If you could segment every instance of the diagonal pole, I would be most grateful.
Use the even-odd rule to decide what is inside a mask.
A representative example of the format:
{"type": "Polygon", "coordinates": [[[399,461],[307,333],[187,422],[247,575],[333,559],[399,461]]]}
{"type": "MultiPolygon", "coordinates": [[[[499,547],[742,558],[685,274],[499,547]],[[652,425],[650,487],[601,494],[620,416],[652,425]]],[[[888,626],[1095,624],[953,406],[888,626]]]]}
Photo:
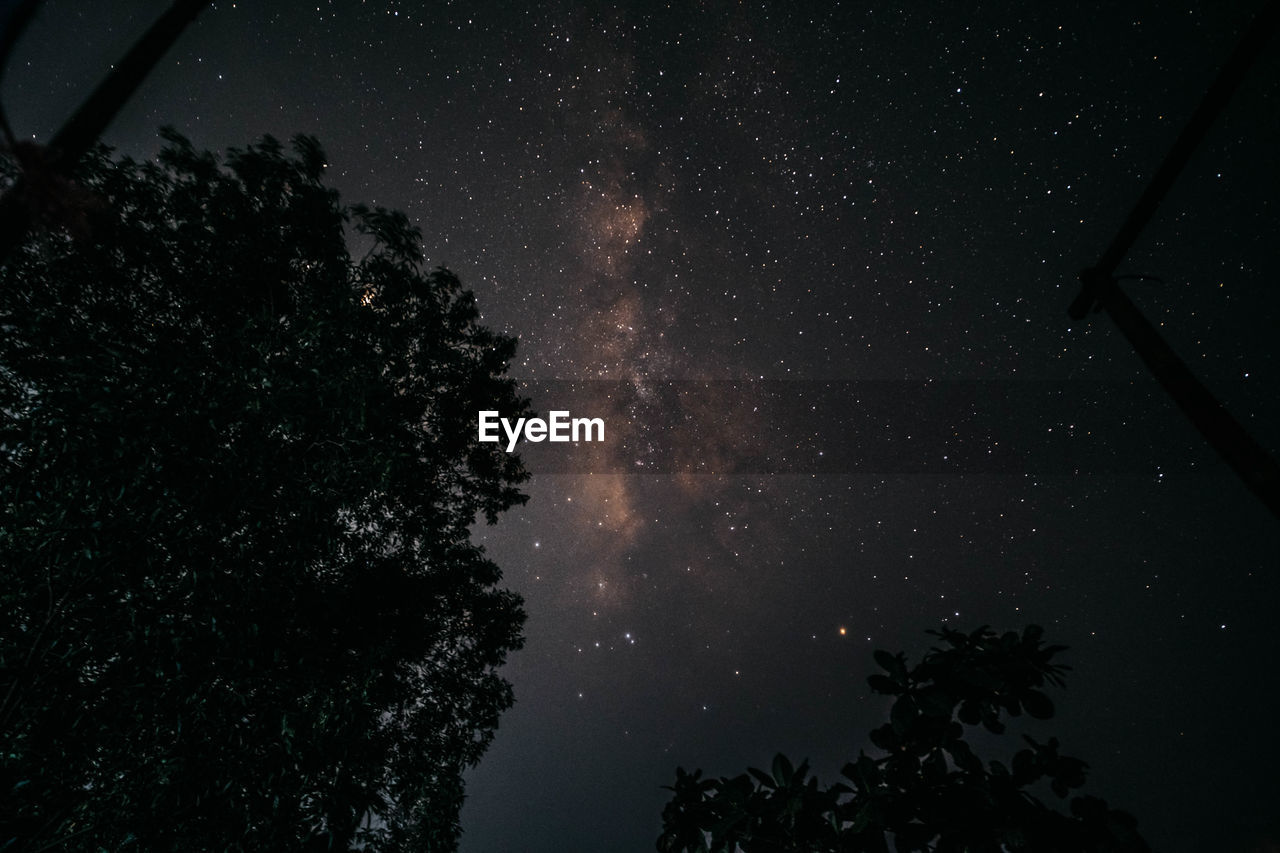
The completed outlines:
{"type": "Polygon", "coordinates": [[[1121,289],[1115,278],[1116,269],[1156,210],[1196,148],[1280,23],[1280,0],[1270,0],[1257,16],[1219,73],[1130,214],[1096,265],[1080,273],[1082,289],[1067,311],[1073,319],[1081,320],[1098,307],[1106,311],[1162,386],[1211,445],[1276,517],[1280,519],[1280,466],[1204,386],[1121,289]]]}
{"type": "MultiPolygon", "coordinates": [[[[49,165],[63,175],[69,174],[83,155],[89,151],[112,120],[189,24],[208,4],[210,0],[176,0],[173,4],[144,34],[55,135],[48,146],[49,165]]],[[[20,179],[0,197],[0,264],[20,244],[30,226],[30,214],[24,199],[24,182],[20,179]]],[[[25,3],[23,7],[33,7],[35,3],[25,3]]]]}

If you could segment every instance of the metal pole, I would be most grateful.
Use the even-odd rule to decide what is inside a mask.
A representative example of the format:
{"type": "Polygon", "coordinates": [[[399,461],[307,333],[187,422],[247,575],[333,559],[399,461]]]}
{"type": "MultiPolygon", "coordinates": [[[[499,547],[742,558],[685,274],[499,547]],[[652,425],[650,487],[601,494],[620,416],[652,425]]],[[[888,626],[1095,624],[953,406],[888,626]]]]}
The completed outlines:
{"type": "MultiPolygon", "coordinates": [[[[101,134],[187,26],[208,4],[209,0],[177,0],[148,30],[55,135],[47,148],[47,165],[64,175],[70,173],[78,161],[98,140],[101,134]]],[[[20,178],[0,199],[0,264],[20,244],[30,226],[30,213],[24,198],[25,184],[20,178]]]]}
{"type": "Polygon", "coordinates": [[[1280,466],[1203,385],[1120,288],[1115,277],[1116,269],[1213,123],[1280,22],[1280,0],[1272,0],[1258,14],[1221,71],[1097,265],[1080,273],[1082,289],[1067,312],[1074,319],[1082,319],[1097,306],[1107,312],[1163,387],[1211,445],[1276,517],[1280,519],[1280,466]]]}

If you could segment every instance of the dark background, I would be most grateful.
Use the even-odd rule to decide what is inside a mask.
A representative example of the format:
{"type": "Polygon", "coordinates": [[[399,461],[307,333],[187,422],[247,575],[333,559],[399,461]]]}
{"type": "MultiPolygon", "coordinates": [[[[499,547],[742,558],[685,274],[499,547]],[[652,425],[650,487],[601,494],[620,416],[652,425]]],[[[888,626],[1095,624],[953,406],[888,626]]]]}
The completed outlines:
{"type": "MultiPolygon", "coordinates": [[[[1092,764],[1093,790],[1134,813],[1156,850],[1239,850],[1277,838],[1276,614],[1280,527],[1198,439],[1103,314],[1075,324],[1066,317],[1078,270],[1096,260],[1255,11],[1255,3],[943,4],[638,3],[584,11],[573,4],[311,2],[217,3],[188,31],[105,136],[125,154],[152,157],[159,125],[171,123],[203,149],[310,132],[327,147],[332,181],[348,198],[405,210],[423,230],[428,262],[450,265],[477,294],[487,323],[522,340],[514,373],[530,382],[538,409],[563,408],[557,393],[595,395],[611,433],[586,466],[557,466],[551,445],[540,448],[528,506],[477,532],[528,605],[527,645],[505,668],[518,696],[484,762],[470,774],[463,851],[628,851],[651,850],[676,764],[728,775],[785,750],[831,780],[888,708],[865,688],[874,647],[924,652],[927,627],[1043,624],[1074,668],[1056,720],[1039,727],[1092,764]],[[925,387],[945,381],[976,390],[938,416],[955,428],[923,443],[910,435],[925,387]],[[1051,450],[990,466],[936,460],[987,443],[1041,447],[1051,450]],[[801,409],[814,388],[827,388],[826,413],[781,430],[773,412],[801,409]],[[670,380],[722,380],[691,401],[662,395],[670,380]],[[896,447],[883,461],[823,462],[849,447],[896,447]],[[699,423],[698,438],[669,447],[673,423],[699,423]],[[876,388],[874,420],[851,392],[876,388]],[[1041,408],[1026,388],[1062,388],[1041,408]]],[[[1276,222],[1280,47],[1273,41],[1120,271],[1159,277],[1125,287],[1208,385],[1274,454],[1280,444],[1276,222]]],[[[2,99],[18,136],[45,140],[164,6],[163,2],[48,2],[11,59],[2,99]]]]}

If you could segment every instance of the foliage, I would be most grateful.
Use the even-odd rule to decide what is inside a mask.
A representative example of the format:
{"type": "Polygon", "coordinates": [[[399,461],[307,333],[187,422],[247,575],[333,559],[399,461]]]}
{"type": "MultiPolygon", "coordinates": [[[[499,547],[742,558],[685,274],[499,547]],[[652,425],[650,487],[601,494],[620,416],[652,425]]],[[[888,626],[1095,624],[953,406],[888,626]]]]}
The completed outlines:
{"type": "Polygon", "coordinates": [[[74,179],[94,202],[81,211],[92,235],[32,234],[0,270],[0,822],[0,850],[348,850],[453,849],[463,769],[480,758],[513,694],[495,670],[522,641],[519,597],[495,587],[501,573],[470,540],[470,526],[524,500],[517,487],[527,476],[517,458],[474,440],[475,410],[526,411],[505,371],[516,344],[481,327],[473,298],[449,271],[420,269],[419,233],[400,213],[343,204],[321,181],[325,158],[314,139],[297,138],[290,153],[272,138],[219,160],[166,131],[167,146],[154,162],[111,161],[104,150],[85,160],[74,179]],[[354,261],[347,240],[368,251],[354,261]]]}
{"type": "Polygon", "coordinates": [[[966,739],[967,727],[982,726],[988,733],[1003,734],[1005,715],[1048,719],[1055,713],[1052,701],[1041,689],[1046,683],[1061,687],[1064,668],[1052,660],[1064,647],[1044,644],[1039,626],[1028,626],[1024,632],[998,635],[984,627],[968,634],[948,629],[932,633],[944,642],[911,668],[903,655],[877,651],[874,657],[883,671],[868,677],[873,692],[894,697],[888,722],[869,733],[871,742],[885,754],[874,759],[864,753],[842,769],[846,781],[822,788],[805,763],[796,768],[782,755],[775,756],[771,774],[755,769],[733,778],[707,779],[679,768],[657,848],[664,853],[703,851],[761,853],[812,851],[917,851],[991,851],[1146,851],[1132,817],[1089,795],[1071,798],[1069,816],[1049,807],[1028,789],[1046,784],[1056,797],[1064,799],[1085,783],[1085,762],[1060,754],[1057,739],[1042,743],[1029,737],[1008,766],[998,761],[981,762],[966,739]]]}

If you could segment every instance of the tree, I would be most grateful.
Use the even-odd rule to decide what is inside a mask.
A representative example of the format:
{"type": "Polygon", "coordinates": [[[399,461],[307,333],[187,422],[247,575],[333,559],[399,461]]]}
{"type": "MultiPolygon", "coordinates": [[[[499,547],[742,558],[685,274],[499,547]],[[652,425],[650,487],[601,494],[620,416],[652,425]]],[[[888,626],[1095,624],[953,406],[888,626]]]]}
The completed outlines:
{"type": "Polygon", "coordinates": [[[1040,627],[1028,626],[1023,633],[996,634],[984,627],[968,634],[948,629],[933,633],[945,645],[930,650],[918,665],[909,668],[904,655],[877,651],[874,658],[884,671],[868,678],[872,692],[894,697],[889,722],[870,732],[870,741],[885,754],[875,758],[862,753],[841,772],[847,781],[823,788],[804,763],[795,768],[783,755],[776,756],[769,774],[754,768],[734,778],[707,779],[678,767],[671,800],[663,811],[664,830],[656,846],[665,853],[692,851],[775,853],[807,851],[889,851],[936,851],[940,853],[1018,851],[1041,853],[1095,851],[1146,851],[1132,817],[1089,795],[1071,798],[1069,815],[1049,807],[1031,791],[1045,786],[1062,800],[1085,783],[1086,763],[1060,753],[1056,738],[1043,743],[1029,737],[1008,766],[998,761],[981,762],[965,739],[967,727],[981,726],[997,736],[1006,730],[1002,717],[1022,714],[1045,720],[1054,714],[1053,702],[1041,689],[1046,683],[1061,687],[1064,668],[1052,660],[1064,647],[1044,645],[1040,627]]]}
{"type": "Polygon", "coordinates": [[[517,487],[527,476],[518,458],[474,439],[478,409],[528,410],[505,372],[516,342],[479,326],[475,300],[449,271],[420,268],[419,233],[401,213],[344,204],[320,181],[326,158],[315,140],[300,136],[289,153],[271,138],[219,160],[166,131],[167,146],[154,162],[112,161],[101,148],[78,167],[86,234],[33,233],[0,270],[0,781],[0,850],[348,850],[453,849],[464,769],[480,758],[513,694],[495,670],[522,641],[519,597],[496,587],[501,572],[470,539],[471,526],[525,500],[517,487]]]}

